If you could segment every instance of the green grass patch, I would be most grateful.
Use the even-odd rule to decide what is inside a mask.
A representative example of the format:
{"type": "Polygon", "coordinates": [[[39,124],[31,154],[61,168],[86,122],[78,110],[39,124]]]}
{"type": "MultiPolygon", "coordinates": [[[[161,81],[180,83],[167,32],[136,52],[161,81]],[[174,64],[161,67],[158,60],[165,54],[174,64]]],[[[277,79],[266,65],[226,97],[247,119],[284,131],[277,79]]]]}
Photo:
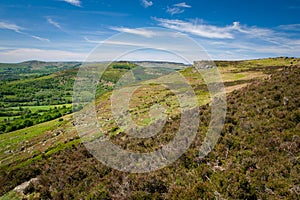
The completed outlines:
{"type": "Polygon", "coordinates": [[[6,116],[2,116],[1,118],[0,116],[0,122],[3,121],[7,120],[8,121],[12,120],[21,116],[14,116],[10,117],[6,116]]]}
{"type": "Polygon", "coordinates": [[[71,104],[62,104],[60,105],[54,105],[38,106],[26,106],[22,107],[24,109],[28,108],[32,112],[34,113],[35,112],[48,110],[53,109],[56,107],[57,108],[62,108],[63,106],[70,107],[73,105],[71,104]]]}
{"type": "Polygon", "coordinates": [[[35,125],[35,126],[30,127],[19,130],[13,132],[0,134],[0,152],[4,151],[6,149],[13,149],[17,148],[20,142],[32,139],[33,138],[45,133],[47,131],[55,129],[58,125],[62,123],[57,120],[54,120],[47,122],[35,125]],[[9,147],[9,148],[6,147],[10,146],[9,147]]]}
{"type": "Polygon", "coordinates": [[[14,191],[11,191],[6,194],[0,197],[0,200],[21,200],[22,199],[19,194],[14,191]]]}

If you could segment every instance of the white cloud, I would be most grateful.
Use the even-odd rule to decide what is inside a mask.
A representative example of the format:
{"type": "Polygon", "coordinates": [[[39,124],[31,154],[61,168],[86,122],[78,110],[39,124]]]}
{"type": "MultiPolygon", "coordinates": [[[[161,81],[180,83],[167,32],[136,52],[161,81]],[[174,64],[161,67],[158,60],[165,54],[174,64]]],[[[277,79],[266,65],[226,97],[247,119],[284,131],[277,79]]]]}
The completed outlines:
{"type": "Polygon", "coordinates": [[[253,27],[249,27],[244,25],[240,25],[240,23],[238,22],[233,22],[233,24],[232,29],[240,32],[241,33],[242,33],[257,37],[269,36],[273,34],[274,32],[273,30],[264,28],[253,27]]]}
{"type": "Polygon", "coordinates": [[[40,37],[35,35],[31,35],[27,33],[19,32],[22,34],[30,37],[43,42],[50,42],[50,40],[46,38],[40,37]]]}
{"type": "Polygon", "coordinates": [[[257,39],[265,41],[273,44],[280,45],[283,47],[288,48],[288,45],[286,41],[287,39],[286,37],[287,35],[280,32],[277,32],[274,30],[266,28],[260,28],[255,26],[249,27],[245,25],[240,25],[240,23],[238,22],[234,22],[233,25],[233,30],[245,35],[246,36],[253,39],[257,39]]]}
{"type": "Polygon", "coordinates": [[[279,28],[283,30],[294,31],[300,31],[300,24],[290,24],[286,25],[281,25],[277,28],[279,28]]]}
{"type": "Polygon", "coordinates": [[[177,7],[171,7],[173,8],[168,7],[166,11],[168,13],[172,15],[179,14],[183,13],[184,11],[184,9],[181,9],[177,7]]]}
{"type": "MultiPolygon", "coordinates": [[[[291,56],[300,55],[300,38],[295,36],[293,33],[289,34],[286,32],[276,31],[276,29],[262,28],[260,27],[243,25],[238,22],[235,22],[231,25],[223,26],[219,26],[204,24],[203,21],[196,20],[192,21],[161,19],[153,18],[158,22],[160,26],[189,34],[190,35],[201,36],[196,40],[202,45],[203,45],[214,59],[226,58],[228,55],[227,59],[242,59],[251,57],[252,58],[262,57],[291,56]],[[234,53],[230,56],[228,52],[234,53]]],[[[285,28],[293,29],[298,28],[298,25],[293,25],[291,26],[280,27],[285,28]]]]}
{"type": "Polygon", "coordinates": [[[103,41],[92,40],[87,37],[83,37],[86,42],[98,44],[102,43],[103,41]]]}
{"type": "Polygon", "coordinates": [[[128,41],[110,40],[106,41],[102,41],[100,42],[107,46],[116,47],[127,46],[142,47],[153,46],[153,44],[148,44],[144,42],[140,42],[128,41]]]}
{"type": "Polygon", "coordinates": [[[31,35],[31,37],[40,41],[49,42],[50,42],[50,40],[46,38],[38,37],[40,36],[31,35]]]}
{"type": "Polygon", "coordinates": [[[53,20],[52,18],[48,17],[47,18],[48,23],[52,25],[61,30],[62,30],[62,29],[59,23],[53,20]]]}
{"type": "Polygon", "coordinates": [[[85,53],[79,53],[67,51],[57,50],[47,50],[32,48],[18,48],[20,49],[16,49],[4,51],[0,51],[0,58],[1,62],[20,62],[30,60],[34,60],[53,61],[81,61],[85,59],[86,55],[85,53]]]}
{"type": "Polygon", "coordinates": [[[79,0],[63,0],[63,1],[78,7],[81,7],[81,1],[79,0]]]}
{"type": "Polygon", "coordinates": [[[187,4],[185,3],[187,2],[181,2],[183,3],[174,4],[173,6],[187,8],[191,8],[191,6],[187,4]]]}
{"type": "Polygon", "coordinates": [[[0,29],[5,29],[14,31],[18,33],[21,33],[21,30],[25,29],[24,28],[12,23],[2,22],[0,22],[0,29]]]}
{"type": "MultiPolygon", "coordinates": [[[[100,44],[107,46],[109,46],[116,50],[117,48],[126,46],[130,46],[146,48],[161,48],[162,46],[167,47],[170,49],[177,49],[181,47],[182,51],[183,50],[183,46],[178,44],[177,38],[182,38],[187,36],[184,34],[179,33],[175,32],[167,31],[167,33],[165,29],[158,29],[160,30],[155,30],[151,31],[152,34],[153,32],[153,36],[157,36],[158,37],[150,38],[145,38],[144,35],[137,35],[137,37],[130,37],[119,35],[116,36],[118,39],[109,38],[108,40],[99,40],[91,39],[87,37],[83,37],[85,41],[89,43],[100,44]]],[[[150,30],[146,30],[148,31],[150,32],[150,30]]]]}
{"type": "Polygon", "coordinates": [[[158,18],[153,18],[158,22],[160,26],[178,31],[206,38],[217,39],[234,39],[241,36],[244,37],[259,39],[270,42],[276,44],[281,38],[280,34],[275,32],[271,29],[255,27],[256,26],[249,27],[245,25],[241,25],[239,22],[235,22],[231,25],[223,26],[218,26],[206,24],[201,20],[186,21],[180,20],[174,20],[158,18]]]}
{"type": "Polygon", "coordinates": [[[0,29],[4,29],[13,31],[20,34],[31,37],[40,41],[49,42],[50,42],[50,40],[46,38],[44,38],[37,36],[26,33],[22,31],[22,30],[26,29],[24,28],[12,23],[2,22],[0,22],[0,29]]]}
{"type": "Polygon", "coordinates": [[[232,27],[232,33],[235,39],[227,40],[214,40],[202,38],[197,38],[197,42],[203,46],[209,53],[213,59],[224,59],[228,60],[237,59],[250,59],[267,57],[288,56],[296,56],[300,55],[300,38],[296,39],[287,33],[277,32],[273,29],[269,29],[256,27],[249,27],[245,25],[241,25],[236,23],[232,27]]]}
{"type": "Polygon", "coordinates": [[[190,8],[192,7],[184,2],[180,3],[174,4],[173,5],[172,7],[167,7],[167,8],[166,12],[172,15],[179,14],[183,13],[185,10],[185,8],[190,8]]]}
{"type": "Polygon", "coordinates": [[[141,1],[142,6],[146,8],[152,6],[153,4],[153,2],[152,1],[142,0],[141,1]]]}
{"type": "Polygon", "coordinates": [[[150,30],[148,30],[141,28],[136,28],[138,29],[132,28],[116,27],[111,27],[112,30],[116,30],[116,31],[128,33],[142,36],[149,38],[153,37],[156,33],[150,30]]]}
{"type": "Polygon", "coordinates": [[[219,27],[211,25],[198,24],[197,22],[190,22],[179,20],[173,20],[158,18],[153,18],[157,21],[158,21],[160,26],[178,31],[187,33],[198,36],[209,38],[227,39],[231,39],[234,37],[232,33],[231,34],[232,26],[220,27],[219,27]]]}

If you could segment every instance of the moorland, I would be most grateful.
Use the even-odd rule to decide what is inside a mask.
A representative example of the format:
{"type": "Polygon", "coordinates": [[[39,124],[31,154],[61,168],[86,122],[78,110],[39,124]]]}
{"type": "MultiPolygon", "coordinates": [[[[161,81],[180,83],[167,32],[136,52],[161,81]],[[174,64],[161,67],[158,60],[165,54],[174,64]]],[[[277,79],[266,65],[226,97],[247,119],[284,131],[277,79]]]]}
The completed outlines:
{"type": "Polygon", "coordinates": [[[72,104],[73,85],[82,62],[52,62],[31,61],[14,64],[0,64],[1,83],[0,94],[0,193],[1,199],[285,199],[298,199],[300,194],[299,182],[300,170],[300,86],[299,82],[300,70],[300,58],[279,57],[253,60],[229,61],[218,61],[214,62],[222,77],[227,96],[227,104],[226,119],[217,145],[206,157],[199,159],[199,149],[209,125],[211,114],[210,94],[201,74],[197,73],[194,65],[185,65],[181,63],[135,62],[123,61],[110,63],[97,86],[95,103],[98,113],[98,118],[104,135],[124,149],[137,152],[152,151],[172,140],[180,123],[180,108],[175,94],[158,84],[148,84],[147,81],[162,78],[171,81],[175,73],[179,73],[189,82],[197,97],[201,122],[196,137],[191,146],[176,162],[160,170],[142,174],[120,172],[105,165],[95,159],[86,149],[76,130],[73,115],[84,107],[74,108],[72,104]],[[164,127],[156,136],[145,139],[131,139],[112,118],[110,97],[120,77],[132,70],[135,72],[133,77],[142,87],[135,92],[130,102],[129,111],[135,122],[141,126],[148,126],[151,122],[148,112],[152,105],[159,104],[166,108],[166,113],[169,117],[164,127]],[[141,67],[142,63],[153,67],[141,67]],[[23,184],[23,189],[16,189],[23,184]]]}

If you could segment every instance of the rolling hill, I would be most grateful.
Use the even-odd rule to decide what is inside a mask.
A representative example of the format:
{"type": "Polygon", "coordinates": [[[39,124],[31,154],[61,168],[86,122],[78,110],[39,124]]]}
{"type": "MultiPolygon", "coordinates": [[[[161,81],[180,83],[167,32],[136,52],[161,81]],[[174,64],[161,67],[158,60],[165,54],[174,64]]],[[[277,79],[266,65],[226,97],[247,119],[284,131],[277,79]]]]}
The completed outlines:
{"type": "MultiPolygon", "coordinates": [[[[299,91],[300,59],[292,58],[271,58],[267,59],[240,61],[215,61],[216,65],[221,74],[227,94],[227,114],[224,127],[219,141],[213,150],[205,158],[199,159],[199,150],[210,120],[211,113],[209,93],[201,75],[197,74],[192,66],[181,69],[179,73],[186,78],[195,92],[198,101],[201,123],[195,139],[189,149],[175,162],[169,166],[159,170],[148,173],[140,174],[121,172],[110,168],[97,161],[86,149],[76,131],[72,113],[57,119],[12,132],[0,134],[0,193],[3,199],[114,199],[279,199],[283,198],[294,199],[299,198],[299,182],[300,168],[299,164],[300,130],[300,98],[299,91]],[[14,188],[27,182],[29,184],[21,190],[14,188]]],[[[147,150],[151,151],[170,141],[173,137],[180,124],[180,109],[175,96],[168,90],[157,84],[148,84],[147,80],[163,78],[167,80],[174,78],[174,74],[167,71],[159,76],[149,76],[153,71],[147,73],[139,71],[139,83],[142,87],[136,91],[130,103],[129,111],[136,123],[146,127],[151,121],[148,114],[150,107],[156,103],[164,106],[169,117],[166,124],[157,136],[146,139],[132,139],[121,129],[117,125],[112,116],[110,100],[111,90],[106,90],[97,97],[96,101],[99,123],[103,130],[104,135],[126,150],[141,152],[147,150]]],[[[118,78],[126,72],[117,65],[112,65],[107,77],[114,77],[118,78]]],[[[116,83],[115,79],[107,79],[106,81],[116,83]]]]}

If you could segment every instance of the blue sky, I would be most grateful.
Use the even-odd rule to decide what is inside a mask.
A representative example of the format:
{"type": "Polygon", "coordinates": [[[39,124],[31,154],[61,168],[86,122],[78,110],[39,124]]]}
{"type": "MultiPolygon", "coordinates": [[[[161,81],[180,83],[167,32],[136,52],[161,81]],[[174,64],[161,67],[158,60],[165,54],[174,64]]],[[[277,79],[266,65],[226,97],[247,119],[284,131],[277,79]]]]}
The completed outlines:
{"type": "MultiPolygon", "coordinates": [[[[85,60],[86,56],[101,42],[120,32],[148,38],[152,37],[153,33],[143,27],[155,27],[166,28],[180,32],[193,39],[203,47],[211,58],[231,60],[283,56],[292,56],[299,57],[300,53],[300,0],[283,0],[269,1],[253,0],[249,1],[227,0],[222,1],[218,0],[132,0],[128,1],[112,0],[8,0],[0,1],[0,62],[17,62],[34,59],[52,61],[85,60]]],[[[108,53],[127,45],[123,43],[115,43],[108,53]]],[[[143,55],[137,55],[136,60],[144,60],[143,55]]],[[[142,46],[129,41],[130,45],[142,46]]],[[[193,59],[197,60],[197,54],[193,59]]]]}

